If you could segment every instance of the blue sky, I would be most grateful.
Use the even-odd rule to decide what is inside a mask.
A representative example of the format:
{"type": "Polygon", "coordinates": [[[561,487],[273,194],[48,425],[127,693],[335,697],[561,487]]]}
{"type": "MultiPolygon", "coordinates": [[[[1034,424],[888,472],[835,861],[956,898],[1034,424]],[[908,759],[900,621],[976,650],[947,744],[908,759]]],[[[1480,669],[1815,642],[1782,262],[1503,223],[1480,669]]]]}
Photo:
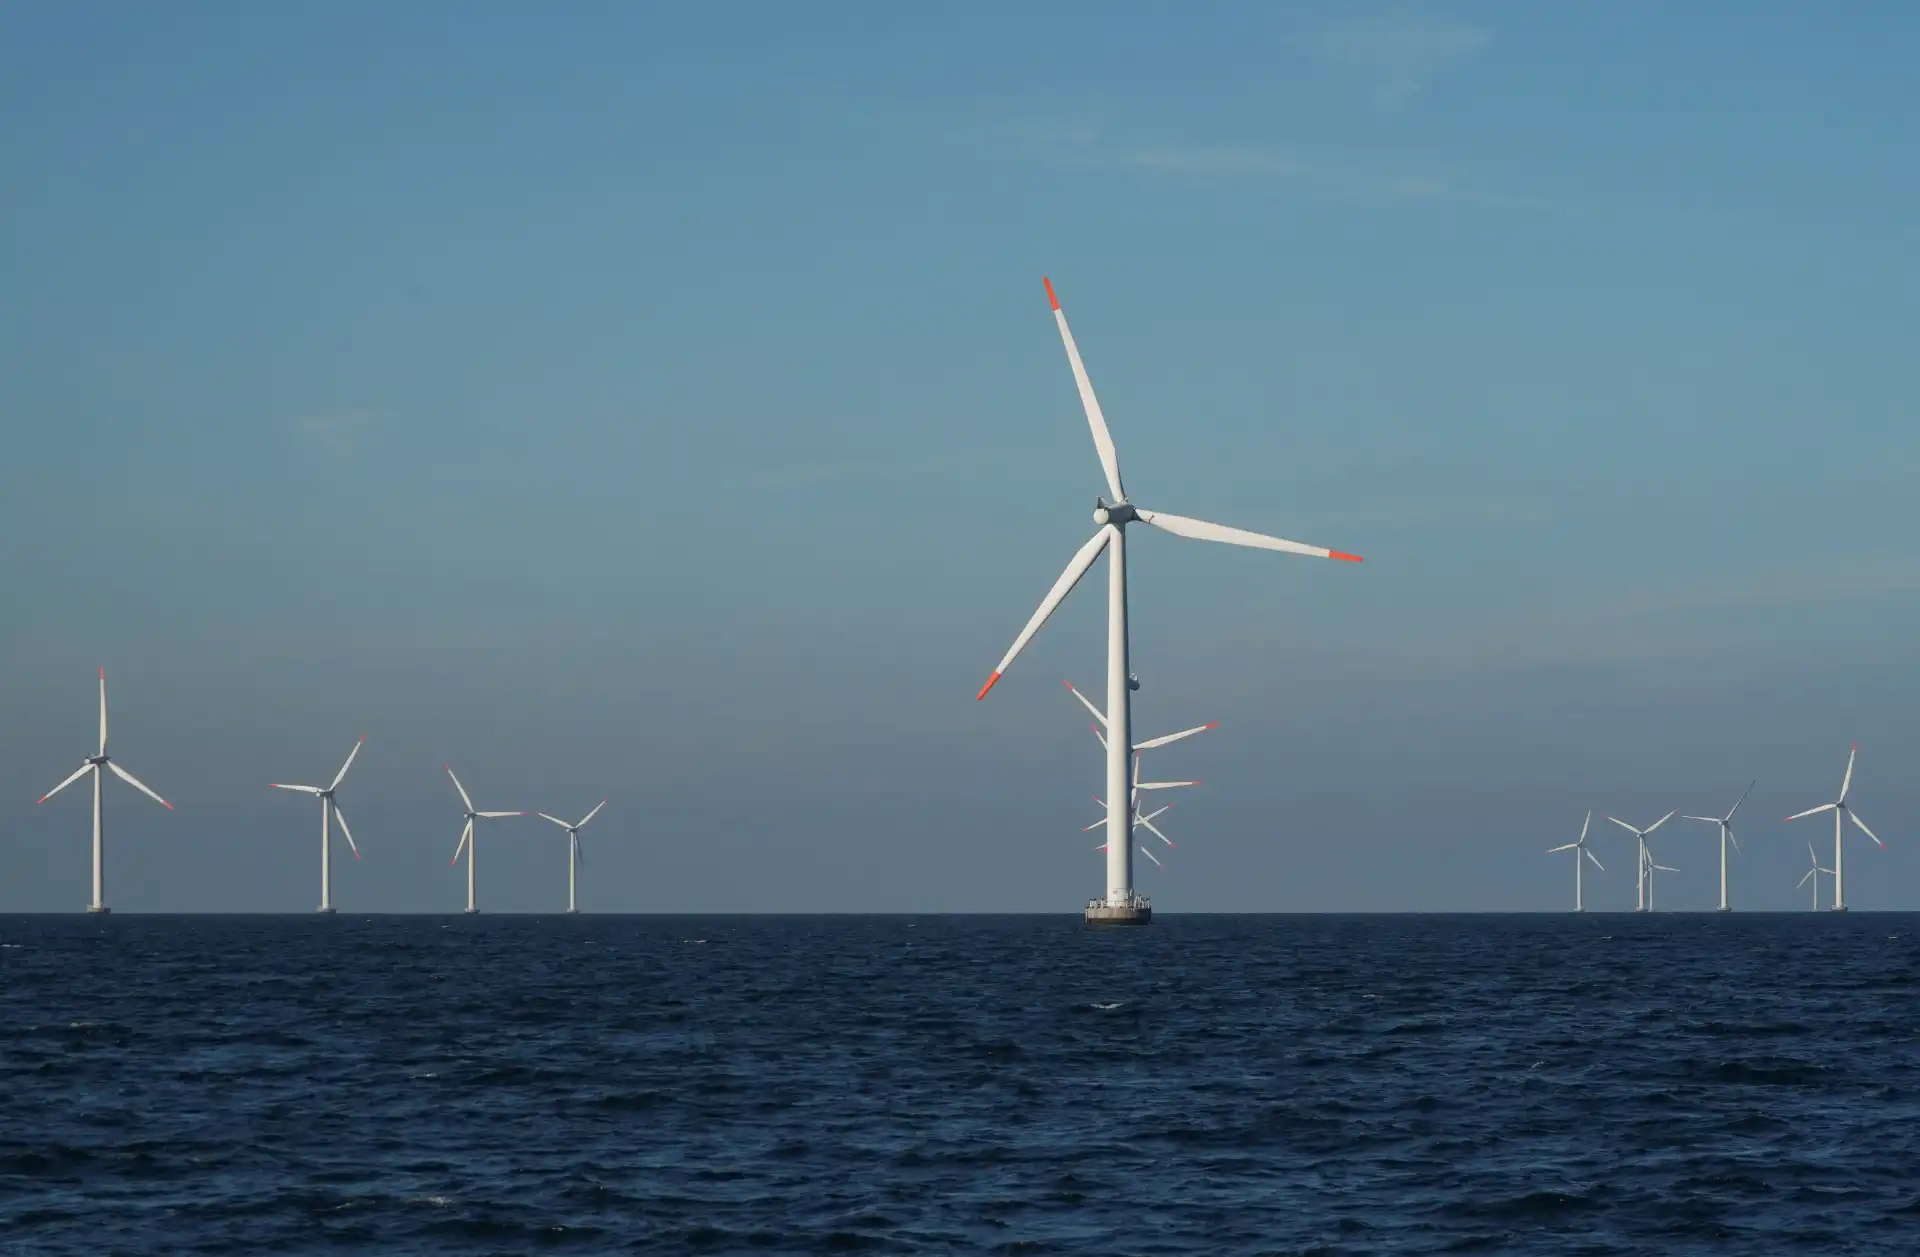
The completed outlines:
{"type": "MultiPolygon", "coordinates": [[[[1920,604],[1916,546],[1914,65],[1920,22],[1908,6],[1355,4],[1270,7],[975,6],[962,17],[893,6],[340,6],[14,7],[0,14],[0,429],[0,910],[68,910],[85,902],[85,800],[31,804],[88,749],[94,667],[110,669],[117,753],[179,809],[110,793],[110,899],[123,910],[304,910],[315,900],[312,817],[264,782],[325,776],[361,732],[369,744],[343,797],[368,859],[338,873],[340,903],[384,911],[457,908],[450,758],[485,806],[607,811],[592,830],[587,905],[612,910],[1072,910],[1101,880],[1085,841],[1098,752],[1059,680],[1101,676],[1101,599],[1082,589],[984,704],[972,693],[1088,529],[1100,477],[1039,280],[1059,287],[1141,503],[1366,554],[1357,569],[1143,535],[1132,560],[1142,728],[1223,722],[1163,763],[1208,781],[1175,807],[1176,862],[1141,879],[1164,909],[1555,909],[1571,896],[1557,844],[1590,806],[1641,817],[1722,807],[1758,776],[1736,892],[1754,906],[1794,906],[1803,836],[1777,817],[1828,797],[1857,738],[1860,809],[1893,850],[1850,849],[1850,900],[1866,908],[1920,903],[1913,627],[1920,604]]],[[[565,902],[560,836],[508,823],[482,847],[482,905],[532,911],[565,902]]],[[[1668,839],[1666,903],[1706,907],[1714,886],[1706,832],[1668,839]]],[[[1632,900],[1624,841],[1590,890],[1603,906],[1632,900]]]]}

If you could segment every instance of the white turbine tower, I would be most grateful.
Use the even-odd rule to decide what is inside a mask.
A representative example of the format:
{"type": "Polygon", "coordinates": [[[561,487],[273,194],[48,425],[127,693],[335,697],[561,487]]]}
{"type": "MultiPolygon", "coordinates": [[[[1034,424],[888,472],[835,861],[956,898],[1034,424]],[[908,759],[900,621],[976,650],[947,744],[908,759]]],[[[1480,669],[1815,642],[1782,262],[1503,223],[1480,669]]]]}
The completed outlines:
{"type": "Polygon", "coordinates": [[[1823,804],[1784,818],[1789,821],[1829,811],[1834,812],[1834,830],[1835,864],[1832,871],[1834,878],[1834,899],[1832,911],[1845,911],[1842,830],[1842,814],[1884,850],[1886,846],[1856,815],[1846,801],[1858,747],[1856,742],[1850,749],[1849,757],[1838,799],[1834,803],[1823,804]]]}
{"type": "Polygon", "coordinates": [[[502,818],[525,815],[520,811],[479,811],[474,808],[470,798],[449,764],[446,769],[463,801],[465,822],[459,843],[450,863],[457,863],[463,850],[467,856],[467,914],[477,913],[475,859],[477,840],[476,823],[478,819],[502,818]]]}
{"type": "Polygon", "coordinates": [[[1757,782],[1751,783],[1724,817],[1686,815],[1682,818],[1718,825],[1720,838],[1720,899],[1718,912],[1730,912],[1727,877],[1728,845],[1730,841],[1736,851],[1739,847],[1732,828],[1732,817],[1757,782]]]}
{"type": "Polygon", "coordinates": [[[1818,876],[1821,872],[1830,874],[1834,871],[1818,865],[1817,853],[1810,842],[1808,848],[1811,864],[1810,868],[1796,886],[1805,886],[1810,879],[1813,881],[1811,904],[1811,911],[1819,912],[1819,889],[1818,876]]]}
{"type": "Polygon", "coordinates": [[[1646,903],[1646,911],[1651,912],[1655,910],[1655,881],[1654,874],[1658,871],[1678,872],[1677,868],[1657,864],[1649,850],[1644,850],[1644,864],[1646,903]]]}
{"type": "Polygon", "coordinates": [[[1592,811],[1588,809],[1579,838],[1575,842],[1548,849],[1549,854],[1570,850],[1575,852],[1574,861],[1576,872],[1576,913],[1585,912],[1583,892],[1583,870],[1585,862],[1591,861],[1595,867],[1604,872],[1604,868],[1597,859],[1586,846],[1592,811]]]}
{"type": "Polygon", "coordinates": [[[583,858],[578,832],[586,826],[606,803],[604,799],[578,823],[570,823],[544,812],[537,814],[567,831],[568,838],[569,860],[569,904],[567,913],[578,914],[576,890],[577,884],[577,867],[583,858]]]}
{"type": "Polygon", "coordinates": [[[348,825],[337,803],[336,794],[365,739],[363,735],[356,744],[330,785],[325,788],[303,785],[270,783],[271,788],[307,793],[318,796],[322,806],[321,848],[321,900],[317,911],[328,915],[335,911],[331,903],[330,819],[337,820],[355,859],[360,858],[348,825]]]}
{"type": "Polygon", "coordinates": [[[1659,867],[1652,864],[1652,859],[1648,851],[1646,838],[1674,815],[1675,811],[1671,811],[1643,830],[1615,817],[1607,816],[1608,820],[1634,834],[1638,841],[1637,912],[1649,911],[1651,907],[1650,869],[1659,867]]]}
{"type": "Polygon", "coordinates": [[[43,803],[85,775],[92,773],[93,809],[92,842],[92,899],[87,910],[92,913],[105,913],[109,911],[104,894],[104,866],[101,768],[105,768],[168,809],[173,810],[172,805],[113,761],[108,754],[108,718],[104,671],[101,667],[99,675],[99,740],[98,753],[83,760],[82,766],[36,802],[43,803]]]}
{"type": "MultiPolygon", "coordinates": [[[[1360,561],[1358,556],[1142,508],[1130,504],[1123,486],[1115,446],[1066,320],[1049,281],[1044,281],[1112,500],[1097,499],[1093,517],[1098,530],[1073,557],[976,696],[983,699],[1031,639],[1104,550],[1109,550],[1107,722],[1107,796],[1117,802],[1128,795],[1131,737],[1126,558],[1126,525],[1137,522],[1185,537],[1317,557],[1360,561]]],[[[1120,806],[1109,808],[1105,897],[1088,903],[1086,918],[1089,922],[1145,924],[1151,917],[1150,904],[1133,890],[1129,810],[1120,806]]]]}

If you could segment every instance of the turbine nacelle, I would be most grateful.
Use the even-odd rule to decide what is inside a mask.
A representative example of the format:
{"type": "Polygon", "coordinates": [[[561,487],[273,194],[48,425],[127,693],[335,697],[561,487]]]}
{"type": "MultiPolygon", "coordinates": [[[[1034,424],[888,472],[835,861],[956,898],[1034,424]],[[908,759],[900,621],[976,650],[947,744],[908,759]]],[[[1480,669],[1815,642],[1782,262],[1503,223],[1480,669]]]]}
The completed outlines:
{"type": "Polygon", "coordinates": [[[1097,526],[1105,526],[1110,524],[1116,527],[1122,527],[1138,518],[1138,511],[1129,503],[1122,502],[1110,506],[1102,499],[1097,499],[1092,518],[1097,526]]]}

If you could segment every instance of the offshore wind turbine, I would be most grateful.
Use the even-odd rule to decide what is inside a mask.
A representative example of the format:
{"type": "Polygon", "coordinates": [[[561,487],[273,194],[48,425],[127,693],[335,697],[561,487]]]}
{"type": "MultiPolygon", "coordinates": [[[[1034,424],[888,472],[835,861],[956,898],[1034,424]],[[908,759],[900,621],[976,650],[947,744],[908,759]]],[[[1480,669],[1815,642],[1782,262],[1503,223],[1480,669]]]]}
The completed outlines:
{"type": "Polygon", "coordinates": [[[1649,870],[1652,865],[1646,842],[1647,836],[1657,829],[1674,815],[1674,810],[1669,812],[1643,830],[1610,815],[1605,818],[1634,834],[1638,841],[1637,912],[1650,911],[1651,903],[1649,870]]]}
{"type": "Polygon", "coordinates": [[[1807,844],[1810,857],[1811,867],[1796,886],[1805,886],[1810,878],[1813,882],[1811,910],[1815,912],[1819,911],[1819,889],[1818,876],[1821,872],[1830,874],[1834,871],[1818,865],[1818,858],[1811,843],[1807,844]]]}
{"type": "Polygon", "coordinates": [[[1834,832],[1835,864],[1832,871],[1834,878],[1834,899],[1832,910],[1839,912],[1847,911],[1844,899],[1843,873],[1842,814],[1884,850],[1886,845],[1858,818],[1846,801],[1857,751],[1857,742],[1851,748],[1838,799],[1833,803],[1823,804],[1784,818],[1789,821],[1828,811],[1834,812],[1834,832]]]}
{"type": "Polygon", "coordinates": [[[463,850],[467,853],[467,914],[477,914],[475,857],[477,836],[476,823],[478,819],[500,818],[525,815],[520,811],[479,811],[474,808],[470,798],[449,764],[444,767],[463,800],[465,821],[460,840],[450,863],[457,863],[463,850]]]}
{"type": "Polygon", "coordinates": [[[1720,900],[1718,912],[1730,912],[1728,896],[1727,868],[1728,856],[1727,852],[1729,841],[1737,851],[1738,844],[1732,830],[1732,817],[1757,782],[1751,783],[1724,817],[1699,816],[1687,815],[1682,818],[1718,825],[1720,838],[1720,900]]]}
{"type": "Polygon", "coordinates": [[[1575,852],[1574,861],[1576,872],[1576,913],[1585,912],[1583,894],[1583,868],[1585,862],[1591,861],[1595,867],[1604,872],[1604,868],[1586,845],[1592,812],[1588,809],[1579,838],[1575,842],[1549,849],[1549,854],[1570,850],[1575,852]]]}
{"type": "Polygon", "coordinates": [[[172,805],[113,761],[108,754],[108,711],[103,666],[99,673],[99,738],[97,754],[85,758],[81,767],[36,802],[43,803],[85,775],[92,773],[93,816],[92,833],[92,898],[87,910],[91,913],[105,913],[109,911],[104,894],[104,846],[101,769],[106,769],[171,811],[172,805]]]}
{"type": "MultiPolygon", "coordinates": [[[[1043,279],[1112,501],[1097,497],[1093,517],[1097,531],[1074,555],[976,696],[982,700],[1103,551],[1109,551],[1107,704],[1103,719],[1107,727],[1106,795],[1117,803],[1129,794],[1129,757],[1132,750],[1126,560],[1126,527],[1136,522],[1184,537],[1321,558],[1360,561],[1358,556],[1138,507],[1129,501],[1122,482],[1116,448],[1076,345],[1049,280],[1043,279]]],[[[1087,905],[1087,922],[1146,924],[1151,918],[1150,902],[1134,893],[1129,809],[1109,807],[1105,896],[1087,905]]]]}
{"type": "Polygon", "coordinates": [[[333,914],[330,890],[331,883],[330,834],[329,818],[337,820],[355,859],[360,858],[345,817],[338,809],[336,794],[365,739],[363,734],[329,786],[324,788],[302,785],[270,783],[271,788],[307,793],[318,796],[321,803],[322,818],[320,855],[321,861],[321,901],[317,911],[323,914],[333,914]]]}
{"type": "Polygon", "coordinates": [[[1655,882],[1654,873],[1658,871],[1678,872],[1677,868],[1659,865],[1655,861],[1650,851],[1645,851],[1644,858],[1646,901],[1646,911],[1653,912],[1655,903],[1655,882]]]}
{"type": "Polygon", "coordinates": [[[577,867],[583,858],[579,837],[579,830],[587,825],[604,806],[607,800],[602,799],[580,822],[570,823],[544,812],[537,814],[567,831],[568,838],[569,860],[568,864],[569,914],[578,914],[576,891],[577,881],[577,867]]]}

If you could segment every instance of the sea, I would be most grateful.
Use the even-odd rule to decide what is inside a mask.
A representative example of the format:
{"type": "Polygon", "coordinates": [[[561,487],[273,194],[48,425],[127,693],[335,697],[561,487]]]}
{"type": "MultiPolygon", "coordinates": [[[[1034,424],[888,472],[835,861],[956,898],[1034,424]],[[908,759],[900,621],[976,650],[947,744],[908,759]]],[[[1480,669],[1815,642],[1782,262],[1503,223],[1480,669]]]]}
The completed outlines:
{"type": "Polygon", "coordinates": [[[1146,929],[1086,929],[1075,916],[0,917],[0,1253],[17,1254],[215,1253],[1806,1254],[1920,1254],[1920,917],[1804,915],[1162,916],[1146,929]]]}

